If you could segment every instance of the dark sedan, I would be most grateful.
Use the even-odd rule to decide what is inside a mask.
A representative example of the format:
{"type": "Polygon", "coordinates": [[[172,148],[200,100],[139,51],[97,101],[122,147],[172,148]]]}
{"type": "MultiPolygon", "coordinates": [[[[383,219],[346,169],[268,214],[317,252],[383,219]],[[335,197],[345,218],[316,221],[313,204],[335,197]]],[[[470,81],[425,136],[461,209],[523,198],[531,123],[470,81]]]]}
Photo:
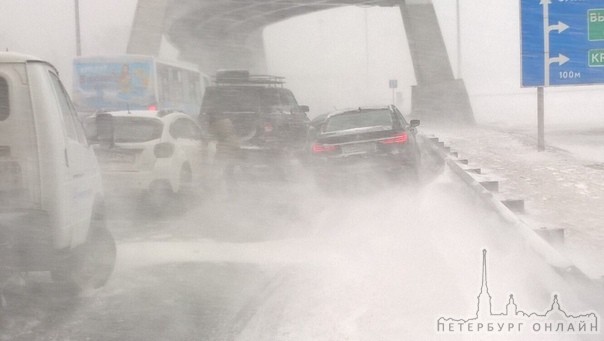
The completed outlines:
{"type": "Polygon", "coordinates": [[[361,108],[339,111],[319,116],[311,122],[308,136],[310,159],[319,186],[331,187],[344,181],[356,180],[360,177],[381,180],[389,180],[416,179],[421,160],[420,152],[416,140],[416,128],[420,124],[419,120],[412,120],[408,123],[398,109],[394,105],[389,106],[361,108]]]}

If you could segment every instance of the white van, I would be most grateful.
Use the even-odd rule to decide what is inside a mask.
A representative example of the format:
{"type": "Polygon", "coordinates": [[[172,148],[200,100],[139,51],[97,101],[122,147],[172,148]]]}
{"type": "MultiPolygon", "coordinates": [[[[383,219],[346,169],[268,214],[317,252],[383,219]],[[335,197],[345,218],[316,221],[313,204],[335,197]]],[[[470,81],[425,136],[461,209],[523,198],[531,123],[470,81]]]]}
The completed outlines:
{"type": "Polygon", "coordinates": [[[0,273],[35,271],[51,271],[53,279],[70,282],[81,288],[102,286],[110,276],[115,262],[115,243],[105,224],[103,197],[100,172],[93,149],[88,143],[71,101],[60,80],[56,69],[48,63],[30,56],[7,52],[0,52],[0,273]]]}

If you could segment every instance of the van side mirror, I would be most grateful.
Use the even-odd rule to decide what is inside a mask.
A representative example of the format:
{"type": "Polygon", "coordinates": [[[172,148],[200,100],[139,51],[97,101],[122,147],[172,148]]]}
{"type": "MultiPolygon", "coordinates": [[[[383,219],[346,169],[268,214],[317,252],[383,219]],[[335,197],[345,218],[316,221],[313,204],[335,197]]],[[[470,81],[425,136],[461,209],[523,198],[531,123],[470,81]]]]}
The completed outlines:
{"type": "Polygon", "coordinates": [[[301,112],[308,113],[310,110],[308,105],[301,105],[300,104],[299,109],[301,112]]]}
{"type": "Polygon", "coordinates": [[[96,115],[95,120],[97,131],[96,137],[96,141],[103,145],[107,145],[112,148],[114,144],[114,125],[113,116],[110,114],[104,113],[100,113],[96,115]]]}
{"type": "Polygon", "coordinates": [[[414,119],[410,121],[410,125],[413,129],[414,128],[420,125],[420,120],[416,119],[414,119]]]}

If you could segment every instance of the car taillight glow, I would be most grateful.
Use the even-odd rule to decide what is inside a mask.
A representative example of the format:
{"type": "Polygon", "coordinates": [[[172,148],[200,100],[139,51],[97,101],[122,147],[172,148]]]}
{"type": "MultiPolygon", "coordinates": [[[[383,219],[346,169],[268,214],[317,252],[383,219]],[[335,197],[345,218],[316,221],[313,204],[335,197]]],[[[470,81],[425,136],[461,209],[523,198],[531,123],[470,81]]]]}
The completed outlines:
{"type": "Polygon", "coordinates": [[[271,133],[274,129],[273,125],[271,124],[273,123],[267,122],[264,125],[264,132],[267,133],[271,133]]]}
{"type": "Polygon", "coordinates": [[[153,104],[151,105],[150,105],[146,108],[151,111],[155,111],[157,110],[157,106],[153,104]]]}
{"type": "Polygon", "coordinates": [[[406,132],[401,133],[393,137],[383,140],[380,141],[380,143],[385,144],[403,144],[407,142],[408,140],[408,136],[406,132]]]}
{"type": "Polygon", "coordinates": [[[155,145],[154,150],[154,155],[158,158],[168,158],[172,156],[174,152],[174,148],[175,149],[173,144],[169,142],[162,142],[164,143],[159,143],[155,145]]]}
{"type": "Polygon", "coordinates": [[[331,152],[336,151],[338,147],[334,145],[324,145],[317,143],[316,143],[312,145],[311,149],[313,153],[318,154],[318,153],[331,152]]]}

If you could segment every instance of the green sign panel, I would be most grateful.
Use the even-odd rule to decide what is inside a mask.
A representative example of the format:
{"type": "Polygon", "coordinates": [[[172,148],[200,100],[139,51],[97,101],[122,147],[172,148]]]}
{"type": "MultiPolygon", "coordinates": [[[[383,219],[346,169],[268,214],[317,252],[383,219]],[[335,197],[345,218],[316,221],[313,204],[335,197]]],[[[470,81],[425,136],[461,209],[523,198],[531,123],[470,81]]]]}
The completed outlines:
{"type": "Polygon", "coordinates": [[[588,53],[589,58],[588,63],[589,67],[604,67],[604,49],[590,49],[588,53]]]}
{"type": "Polygon", "coordinates": [[[600,8],[601,9],[592,9],[588,10],[588,40],[593,41],[604,40],[604,9],[600,8]]]}

